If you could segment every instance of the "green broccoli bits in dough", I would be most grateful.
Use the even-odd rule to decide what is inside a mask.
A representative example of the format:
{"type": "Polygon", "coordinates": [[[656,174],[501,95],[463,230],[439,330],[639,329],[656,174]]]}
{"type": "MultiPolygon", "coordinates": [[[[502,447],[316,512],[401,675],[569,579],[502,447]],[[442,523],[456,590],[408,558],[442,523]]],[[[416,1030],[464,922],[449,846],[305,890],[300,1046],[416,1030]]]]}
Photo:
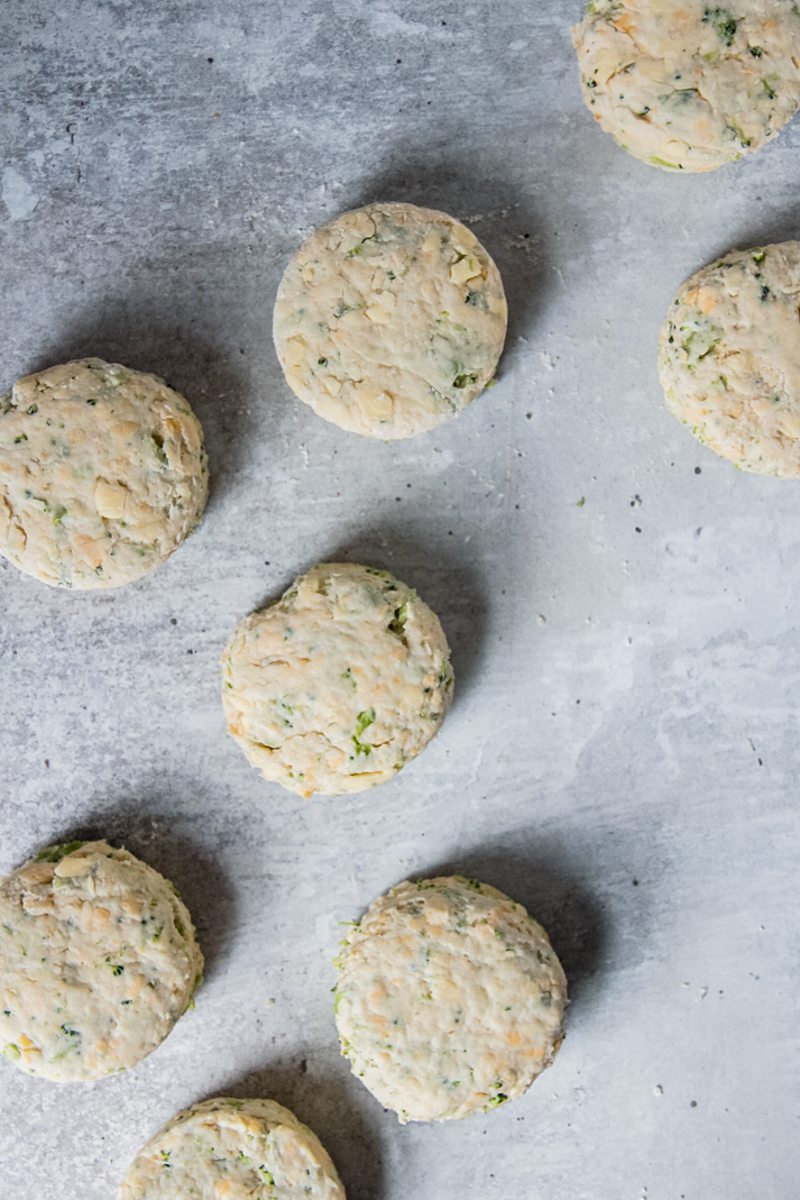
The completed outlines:
{"type": "Polygon", "coordinates": [[[56,366],[24,378],[0,399],[0,553],[23,571],[50,585],[78,589],[111,588],[135,581],[167,558],[199,523],[207,498],[208,473],[201,426],[186,400],[157,377],[96,359],[85,359],[56,366]]]}
{"type": "Polygon", "coordinates": [[[439,728],[451,703],[453,684],[447,641],[437,617],[414,591],[383,570],[352,564],[320,564],[294,583],[277,604],[248,616],[236,629],[223,656],[223,701],[229,730],[250,761],[267,778],[300,795],[353,793],[386,781],[421,751],[439,728]]]}
{"type": "Polygon", "coordinates": [[[622,147],[638,159],[665,170],[695,172],[712,170],[758,149],[773,138],[800,108],[800,6],[781,0],[750,0],[734,9],[693,0],[590,0],[583,21],[572,30],[584,99],[591,113],[622,147]]]}
{"type": "Polygon", "coordinates": [[[93,1080],[133,1066],[158,1046],[190,1004],[202,974],[203,960],[188,911],[167,879],[129,853],[100,841],[48,847],[0,883],[0,1048],[9,1060],[29,1074],[60,1082],[93,1080]]]}
{"type": "Polygon", "coordinates": [[[274,339],[281,366],[294,393],[323,417],[347,430],[379,439],[399,439],[430,430],[463,410],[492,379],[505,339],[507,312],[500,272],[470,230],[444,213],[400,203],[385,203],[345,213],[312,234],[288,266],[279,289],[274,312],[274,339]]]}
{"type": "Polygon", "coordinates": [[[404,1122],[458,1119],[519,1097],[552,1061],[562,1039],[562,1017],[567,1000],[565,976],[544,930],[522,907],[497,890],[472,879],[457,876],[402,883],[373,903],[363,918],[347,934],[337,965],[334,1011],[342,1049],[355,1073],[383,1106],[392,1109],[404,1122]]]}
{"type": "Polygon", "coordinates": [[[745,471],[787,478],[800,476],[800,325],[798,321],[798,299],[800,295],[800,242],[794,241],[733,252],[698,271],[681,287],[662,328],[659,355],[659,373],[669,410],[704,444],[745,471]]]}
{"type": "Polygon", "coordinates": [[[314,1133],[299,1121],[293,1113],[273,1100],[214,1098],[179,1113],[141,1149],[131,1165],[119,1190],[119,1200],[213,1200],[255,1198],[266,1200],[345,1200],[345,1192],[333,1163],[314,1133]]]}

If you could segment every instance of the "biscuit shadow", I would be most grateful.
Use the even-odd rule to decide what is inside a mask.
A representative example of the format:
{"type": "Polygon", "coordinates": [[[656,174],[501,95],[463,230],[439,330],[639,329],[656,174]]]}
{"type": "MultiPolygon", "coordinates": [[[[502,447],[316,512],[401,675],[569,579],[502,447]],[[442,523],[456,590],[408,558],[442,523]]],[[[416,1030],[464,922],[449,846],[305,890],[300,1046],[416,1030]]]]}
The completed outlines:
{"type": "Polygon", "coordinates": [[[450,159],[440,153],[429,160],[404,157],[400,151],[385,168],[361,181],[348,199],[347,208],[383,201],[401,201],[441,210],[460,220],[472,230],[495,261],[501,274],[508,304],[508,330],[505,349],[498,368],[498,379],[514,368],[520,339],[528,336],[545,304],[549,287],[547,244],[544,228],[528,195],[506,177],[506,169],[499,164],[495,174],[491,163],[483,162],[481,173],[465,171],[462,159],[450,159]]]}
{"type": "Polygon", "coordinates": [[[546,930],[567,977],[571,1013],[582,1006],[590,1004],[600,985],[608,944],[608,923],[598,900],[567,853],[549,840],[538,840],[533,832],[521,831],[518,835],[468,850],[454,859],[414,873],[416,878],[460,874],[494,886],[523,905],[546,930]]]}
{"type": "Polygon", "coordinates": [[[357,531],[324,554],[322,561],[359,563],[386,569],[415,590],[439,617],[450,647],[455,680],[454,705],[478,682],[484,652],[489,612],[488,594],[468,547],[431,523],[406,519],[388,521],[381,526],[357,531]]]}
{"type": "Polygon", "coordinates": [[[205,959],[204,976],[206,980],[223,971],[226,954],[236,922],[237,901],[229,881],[208,849],[176,828],[176,816],[147,805],[136,798],[97,808],[82,821],[50,839],[52,843],[104,840],[116,847],[124,848],[158,871],[174,885],[189,910],[197,932],[197,939],[205,959]]]}
{"type": "Polygon", "coordinates": [[[197,330],[212,323],[202,309],[202,289],[192,290],[164,263],[156,279],[144,278],[121,286],[120,295],[99,295],[76,314],[30,366],[30,372],[73,359],[94,356],[157,375],[186,397],[202,424],[210,472],[209,511],[230,491],[241,463],[246,438],[251,431],[243,427],[248,420],[244,403],[248,396],[244,358],[237,345],[224,345],[197,330]],[[174,291],[163,285],[162,275],[174,282],[174,291]]]}
{"type": "MultiPolygon", "coordinates": [[[[800,207],[783,213],[774,213],[755,223],[749,213],[739,230],[727,237],[724,243],[719,243],[714,254],[707,259],[708,264],[734,250],[747,250],[753,247],[800,239],[800,207]]],[[[698,261],[694,270],[701,268],[706,263],[698,261]]]]}
{"type": "Polygon", "coordinates": [[[343,1064],[342,1077],[336,1078],[336,1071],[310,1047],[308,1051],[279,1059],[267,1066],[250,1071],[217,1090],[214,1095],[240,1099],[253,1098],[273,1099],[288,1108],[316,1134],[331,1157],[341,1177],[348,1200],[383,1200],[384,1180],[376,1128],[366,1115],[371,1107],[378,1114],[378,1105],[360,1085],[356,1085],[363,1094],[357,1106],[349,1094],[350,1074],[343,1064]]]}

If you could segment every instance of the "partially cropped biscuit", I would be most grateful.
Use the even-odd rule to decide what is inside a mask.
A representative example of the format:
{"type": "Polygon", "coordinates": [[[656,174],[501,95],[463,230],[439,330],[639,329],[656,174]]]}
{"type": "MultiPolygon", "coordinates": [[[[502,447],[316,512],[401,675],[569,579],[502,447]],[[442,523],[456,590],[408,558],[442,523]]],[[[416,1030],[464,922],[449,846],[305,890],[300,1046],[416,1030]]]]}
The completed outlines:
{"type": "Polygon", "coordinates": [[[800,324],[797,317],[800,298],[800,242],[794,241],[732,252],[698,271],[680,288],[662,328],[658,366],[668,408],[704,444],[745,471],[793,479],[800,475],[800,324]]]}
{"type": "Polygon", "coordinates": [[[159,873],[123,849],[98,841],[50,846],[0,883],[0,1047],[8,1060],[27,1073],[60,1082],[93,1080],[134,1066],[161,1043],[190,1004],[202,974],[203,960],[189,913],[171,884],[159,873]]]}
{"type": "Polygon", "coordinates": [[[378,439],[404,438],[429,430],[461,412],[491,381],[506,338],[507,309],[500,275],[492,259],[470,230],[444,213],[403,203],[383,203],[345,213],[312,234],[288,266],[279,289],[274,312],[274,338],[279,359],[292,391],[324,418],[347,430],[378,439]]]}
{"type": "Polygon", "coordinates": [[[337,961],[338,979],[335,991],[335,1016],[341,1044],[353,1071],[384,1107],[394,1110],[401,1122],[459,1119],[519,1097],[551,1062],[562,1040],[562,1018],[567,1000],[565,976],[543,928],[520,905],[487,884],[457,876],[402,883],[374,902],[361,920],[349,931],[337,961]]]}
{"type": "Polygon", "coordinates": [[[333,1163],[317,1137],[290,1111],[273,1100],[217,1098],[200,1103],[178,1114],[141,1149],[128,1170],[119,1192],[119,1200],[213,1200],[258,1197],[273,1200],[344,1200],[345,1192],[333,1163]]]}
{"type": "Polygon", "coordinates": [[[583,20],[573,30],[584,99],[591,113],[625,150],[642,161],[667,170],[699,172],[712,170],[759,149],[774,137],[800,108],[800,7],[785,0],[748,0],[745,4],[717,5],[695,0],[590,0],[583,20]]]}
{"type": "Polygon", "coordinates": [[[77,589],[114,588],[140,578],[172,554],[200,520],[208,493],[208,471],[201,426],[186,399],[155,376],[92,358],[52,367],[21,379],[0,401],[0,553],[24,572],[50,585],[77,589]]]}
{"type": "Polygon", "coordinates": [[[384,570],[353,564],[323,563],[299,578],[276,604],[250,615],[238,625],[223,655],[223,702],[230,733],[263,776],[300,795],[354,793],[388,780],[423,749],[442,724],[452,698],[453,678],[446,638],[436,614],[411,589],[384,570]]]}

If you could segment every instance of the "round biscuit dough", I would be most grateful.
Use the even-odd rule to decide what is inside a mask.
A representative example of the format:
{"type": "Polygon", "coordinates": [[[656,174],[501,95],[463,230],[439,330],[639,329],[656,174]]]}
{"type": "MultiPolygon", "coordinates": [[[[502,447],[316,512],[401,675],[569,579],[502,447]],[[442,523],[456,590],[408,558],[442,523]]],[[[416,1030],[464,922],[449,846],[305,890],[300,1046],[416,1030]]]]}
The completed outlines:
{"type": "Polygon", "coordinates": [[[232,1200],[345,1200],[345,1192],[333,1163],[315,1134],[298,1120],[293,1113],[273,1100],[214,1098],[179,1113],[141,1149],[129,1169],[119,1191],[119,1200],[182,1200],[190,1196],[199,1200],[217,1200],[224,1196],[232,1200]]]}
{"type": "Polygon", "coordinates": [[[190,1004],[202,976],[203,961],[190,915],[171,884],[159,873],[124,850],[100,841],[49,846],[0,883],[0,1047],[7,1058],[27,1073],[59,1082],[92,1080],[132,1067],[158,1046],[190,1004]]]}
{"type": "Polygon", "coordinates": [[[457,876],[402,883],[374,902],[363,918],[349,931],[336,964],[339,972],[335,993],[335,1017],[343,1053],[348,1057],[352,1070],[384,1107],[394,1110],[401,1122],[459,1119],[519,1097],[551,1062],[562,1040],[562,1018],[567,1001],[565,976],[544,930],[521,906],[487,884],[457,876]]]}
{"type": "Polygon", "coordinates": [[[794,241],[732,252],[695,273],[679,290],[660,334],[659,371],[668,409],[704,444],[745,471],[790,478],[800,476],[800,329],[797,306],[800,299],[800,242],[794,241]]]}
{"type": "Polygon", "coordinates": [[[747,0],[745,4],[719,6],[691,0],[590,0],[585,16],[572,32],[579,64],[582,93],[590,111],[609,134],[634,157],[665,170],[709,171],[754,152],[773,138],[800,108],[800,9],[786,0],[747,0]]]}
{"type": "Polygon", "coordinates": [[[491,381],[506,338],[507,310],[500,273],[483,247],[465,226],[443,213],[403,203],[373,204],[344,214],[312,234],[288,266],[279,289],[274,312],[274,339],[279,359],[291,389],[319,415],[346,430],[384,440],[404,438],[432,429],[463,410],[491,381]]]}
{"type": "Polygon", "coordinates": [[[447,642],[438,618],[416,593],[385,570],[353,564],[322,563],[298,579],[276,604],[248,616],[236,629],[224,653],[222,696],[229,730],[249,760],[269,780],[305,797],[315,794],[336,795],[357,792],[390,779],[427,744],[440,727],[452,700],[453,678],[447,642]]]}
{"type": "Polygon", "coordinates": [[[24,572],[52,586],[80,589],[119,587],[141,577],[171,555],[200,520],[207,497],[208,473],[201,426],[186,400],[155,376],[92,358],[62,364],[25,377],[0,399],[0,553],[24,572]]]}

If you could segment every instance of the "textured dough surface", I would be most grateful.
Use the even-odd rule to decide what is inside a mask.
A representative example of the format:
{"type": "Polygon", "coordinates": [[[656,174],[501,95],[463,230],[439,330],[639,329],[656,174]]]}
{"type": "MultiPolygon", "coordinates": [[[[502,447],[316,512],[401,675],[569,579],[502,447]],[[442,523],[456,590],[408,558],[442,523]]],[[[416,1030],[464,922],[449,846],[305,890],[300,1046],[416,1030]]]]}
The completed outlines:
{"type": "Polygon", "coordinates": [[[291,389],[320,415],[346,430],[381,439],[403,438],[431,429],[463,410],[492,379],[506,337],[507,309],[501,279],[495,264],[470,230],[446,214],[408,204],[386,202],[345,213],[312,234],[289,265],[280,285],[274,312],[274,338],[279,359],[291,389]]]}
{"type": "Polygon", "coordinates": [[[90,1080],[131,1067],[157,1047],[189,1005],[201,977],[203,962],[188,911],[167,879],[129,853],[100,841],[49,847],[0,883],[0,1044],[7,1058],[26,1072],[60,1082],[90,1080]]]}
{"type": "Polygon", "coordinates": [[[249,1200],[344,1200],[345,1192],[332,1161],[314,1133],[299,1121],[293,1113],[273,1100],[214,1098],[177,1114],[137,1155],[120,1188],[118,1200],[249,1200]]]}
{"type": "Polygon", "coordinates": [[[544,930],[521,906],[490,886],[460,877],[440,877],[430,880],[402,883],[373,903],[362,920],[348,934],[337,962],[339,976],[335,991],[335,1015],[342,1048],[356,1074],[384,1107],[394,1110],[402,1122],[457,1119],[519,1097],[552,1061],[562,1039],[562,1018],[567,999],[565,976],[544,930]]]}
{"type": "Polygon", "coordinates": [[[695,273],[680,289],[660,334],[659,372],[669,410],[705,445],[746,471],[785,477],[800,476],[800,242],[793,241],[730,253],[695,273]]]}
{"type": "Polygon", "coordinates": [[[275,605],[249,615],[236,629],[223,656],[223,700],[229,730],[248,758],[269,779],[300,795],[353,793],[384,782],[420,752],[440,727],[452,699],[453,677],[447,642],[438,618],[413,590],[383,570],[354,564],[323,563],[301,576],[275,605]]]}
{"type": "Polygon", "coordinates": [[[604,130],[635,157],[663,169],[696,172],[712,170],[756,150],[772,139],[800,108],[800,8],[786,0],[749,0],[743,4],[712,5],[696,0],[590,0],[583,21],[572,30],[585,102],[604,130]]]}
{"type": "Polygon", "coordinates": [[[0,399],[0,552],[23,571],[50,585],[79,589],[116,587],[136,580],[167,558],[200,521],[208,490],[208,474],[201,427],[186,400],[156,377],[97,359],[84,359],[53,367],[22,379],[0,399]]]}

